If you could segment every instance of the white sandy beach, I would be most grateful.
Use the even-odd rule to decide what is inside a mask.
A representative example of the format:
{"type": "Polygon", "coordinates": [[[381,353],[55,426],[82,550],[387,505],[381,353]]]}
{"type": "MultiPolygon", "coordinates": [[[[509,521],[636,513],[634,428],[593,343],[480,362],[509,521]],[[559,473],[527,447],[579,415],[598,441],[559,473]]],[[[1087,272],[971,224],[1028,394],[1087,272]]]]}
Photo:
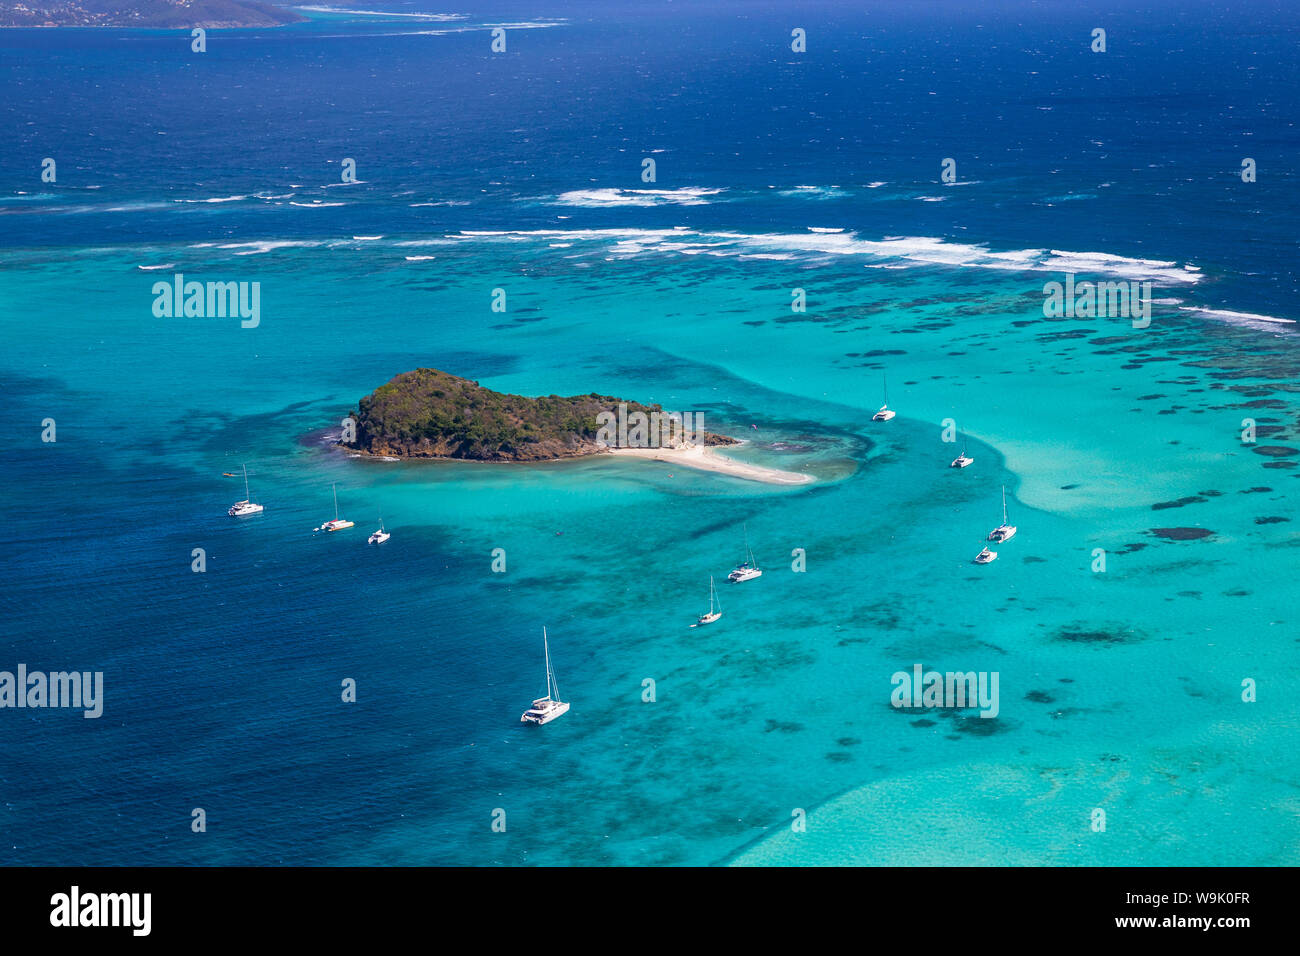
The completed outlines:
{"type": "Polygon", "coordinates": [[[807,484],[815,480],[812,476],[740,462],[718,453],[714,448],[701,445],[673,448],[610,448],[609,452],[615,455],[651,459],[681,466],[720,473],[739,478],[772,484],[789,485],[807,484]]]}

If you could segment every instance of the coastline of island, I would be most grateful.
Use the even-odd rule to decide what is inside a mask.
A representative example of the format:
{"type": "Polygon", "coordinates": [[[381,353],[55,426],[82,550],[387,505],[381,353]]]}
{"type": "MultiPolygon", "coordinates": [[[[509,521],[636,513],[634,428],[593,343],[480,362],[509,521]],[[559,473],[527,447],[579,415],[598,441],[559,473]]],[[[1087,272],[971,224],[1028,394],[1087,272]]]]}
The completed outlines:
{"type": "Polygon", "coordinates": [[[744,444],[736,439],[704,430],[701,412],[665,412],[659,404],[643,404],[601,395],[527,397],[492,391],[473,381],[436,369],[422,368],[399,374],[360,401],[345,423],[337,444],[357,456],[386,460],[472,461],[482,463],[539,463],[603,456],[651,460],[763,483],[790,486],[815,482],[811,475],[742,462],[717,453],[717,447],[744,444]]]}
{"type": "Polygon", "coordinates": [[[259,0],[66,0],[34,0],[24,3],[0,0],[0,28],[80,28],[89,27],[190,30],[195,28],[210,29],[239,29],[275,27],[306,22],[309,18],[289,7],[259,0]]]}

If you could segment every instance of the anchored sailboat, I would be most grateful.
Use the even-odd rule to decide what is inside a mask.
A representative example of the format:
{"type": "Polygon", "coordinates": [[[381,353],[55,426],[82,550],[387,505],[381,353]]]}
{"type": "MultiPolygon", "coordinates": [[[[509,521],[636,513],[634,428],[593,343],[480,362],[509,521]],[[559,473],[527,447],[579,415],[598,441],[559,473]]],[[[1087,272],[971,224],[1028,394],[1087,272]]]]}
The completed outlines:
{"type": "Polygon", "coordinates": [[[887,381],[882,374],[882,380],[884,392],[884,403],[876,413],[872,417],[872,421],[887,421],[892,419],[896,413],[888,408],[887,381]]]}
{"type": "Polygon", "coordinates": [[[747,531],[747,523],[745,529],[745,537],[746,557],[728,576],[728,580],[732,582],[743,582],[761,576],[763,572],[757,566],[754,555],[748,544],[747,531]]]}
{"type": "Polygon", "coordinates": [[[559,700],[558,688],[549,656],[549,646],[545,626],[543,631],[547,681],[547,693],[545,697],[534,700],[530,709],[521,716],[521,722],[538,726],[545,724],[559,717],[569,710],[570,704],[559,700]]]}
{"type": "Polygon", "coordinates": [[[1006,504],[1005,486],[1003,486],[1002,491],[1003,519],[1002,524],[996,528],[988,535],[987,540],[995,542],[1005,542],[1014,536],[1017,531],[1017,527],[1008,523],[1006,504]]]}
{"type": "Polygon", "coordinates": [[[708,624],[717,621],[722,616],[720,606],[721,605],[717,602],[713,576],[710,576],[709,607],[709,611],[699,616],[697,623],[690,627],[696,627],[708,624]]]}
{"type": "Polygon", "coordinates": [[[339,516],[337,496],[337,486],[335,483],[334,488],[334,500],[336,516],[332,521],[329,521],[314,530],[332,532],[341,530],[355,526],[353,522],[342,519],[339,516]]]}
{"type": "Polygon", "coordinates": [[[392,536],[384,528],[382,516],[380,516],[379,529],[372,533],[368,539],[368,544],[380,544],[388,540],[392,536]]]}
{"type": "Polygon", "coordinates": [[[955,468],[964,468],[973,463],[974,459],[966,455],[966,446],[964,442],[962,450],[960,455],[950,463],[950,467],[955,468]]]}
{"type": "Polygon", "coordinates": [[[249,490],[246,464],[243,467],[243,474],[245,482],[245,499],[235,503],[228,509],[228,514],[232,516],[245,516],[263,512],[264,506],[260,504],[252,502],[249,490]]]}

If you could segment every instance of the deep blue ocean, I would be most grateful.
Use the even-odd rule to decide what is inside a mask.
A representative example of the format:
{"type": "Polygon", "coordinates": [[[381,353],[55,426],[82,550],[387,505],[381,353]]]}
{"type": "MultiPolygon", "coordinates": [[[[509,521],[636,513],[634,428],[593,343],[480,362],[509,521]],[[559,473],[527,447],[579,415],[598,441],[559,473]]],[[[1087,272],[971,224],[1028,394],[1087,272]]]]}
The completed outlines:
{"type": "Polygon", "coordinates": [[[103,671],[105,713],[0,708],[0,864],[820,864],[1295,865],[1300,859],[1295,579],[1299,437],[1296,229],[1300,216],[1300,11],[1286,3],[652,2],[435,4],[413,1],[308,9],[309,22],[275,29],[210,31],[200,54],[185,31],[61,28],[0,30],[0,374],[12,431],[0,448],[0,669],[103,671]],[[818,479],[788,488],[650,462],[589,460],[532,466],[355,460],[329,443],[358,400],[400,371],[436,367],[518,395],[600,393],[704,412],[711,428],[749,440],[736,457],[818,479]],[[999,716],[891,707],[891,674],[915,665],[1001,674],[999,716]],[[1045,318],[1043,284],[1066,275],[1153,283],[1150,328],[1116,318],[1045,318]],[[260,283],[261,320],[155,317],[151,287],[175,276],[260,283]],[[542,626],[571,712],[544,728],[521,728],[518,714],[543,691],[542,626]],[[765,577],[722,589],[723,620],[689,629],[748,539],[765,577]],[[1018,534],[987,568],[970,564],[1000,509],[1003,486],[1018,534]],[[228,518],[245,462],[261,516],[228,518]],[[353,530],[312,534],[333,513],[332,484],[353,530]],[[976,464],[952,470],[951,418],[976,464]],[[872,423],[887,374],[893,422],[872,423]],[[393,539],[365,545],[381,516],[393,539]]]}

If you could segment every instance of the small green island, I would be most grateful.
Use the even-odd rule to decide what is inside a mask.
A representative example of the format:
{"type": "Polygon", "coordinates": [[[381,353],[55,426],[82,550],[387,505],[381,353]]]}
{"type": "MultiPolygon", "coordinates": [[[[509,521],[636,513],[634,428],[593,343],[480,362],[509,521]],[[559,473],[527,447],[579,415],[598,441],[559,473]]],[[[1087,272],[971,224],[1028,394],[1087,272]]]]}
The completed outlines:
{"type": "Polygon", "coordinates": [[[529,397],[492,391],[471,380],[427,367],[399,374],[360,401],[355,418],[355,440],[341,445],[365,455],[406,458],[433,458],[499,462],[530,462],[580,457],[608,452],[611,447],[670,448],[678,444],[735,445],[733,438],[706,432],[695,436],[690,423],[703,421],[701,417],[682,419],[693,414],[666,413],[659,404],[643,404],[594,393],[568,397],[554,395],[529,397]]]}

